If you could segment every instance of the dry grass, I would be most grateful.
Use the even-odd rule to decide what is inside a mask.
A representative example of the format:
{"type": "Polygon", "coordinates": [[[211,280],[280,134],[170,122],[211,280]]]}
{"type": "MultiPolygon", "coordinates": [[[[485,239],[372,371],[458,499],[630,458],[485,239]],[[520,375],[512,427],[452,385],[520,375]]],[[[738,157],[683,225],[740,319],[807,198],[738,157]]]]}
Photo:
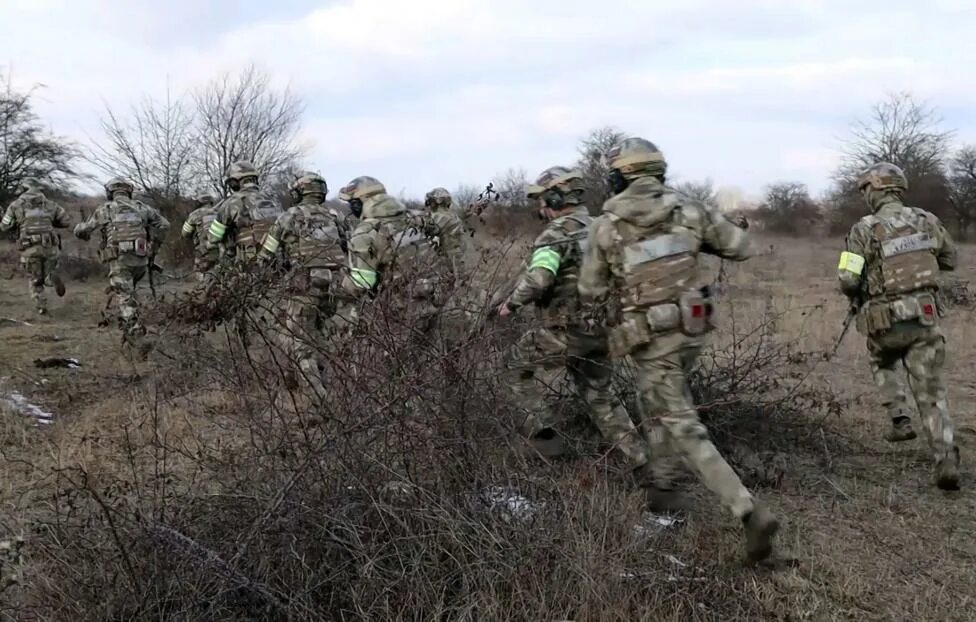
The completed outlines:
{"type": "MultiPolygon", "coordinates": [[[[0,620],[202,619],[971,620],[976,609],[976,552],[969,452],[974,432],[971,308],[956,308],[948,319],[950,400],[964,454],[964,492],[948,496],[933,489],[927,453],[921,443],[892,447],[879,440],[887,422],[875,396],[862,340],[852,331],[832,363],[820,360],[839,332],[846,308],[833,286],[836,251],[826,243],[769,240],[773,252],[743,265],[726,265],[723,329],[695,387],[711,406],[702,412],[735,467],[785,521],[777,561],[755,569],[739,563],[741,529],[695,484],[696,509],[683,525],[636,536],[634,526],[645,520],[618,463],[580,426],[577,458],[546,465],[523,458],[511,431],[514,410],[498,372],[498,353],[517,331],[504,325],[465,336],[461,349],[448,333],[419,338],[408,318],[390,313],[373,315],[374,331],[341,353],[330,403],[316,409],[294,390],[275,356],[231,357],[237,334],[230,328],[201,333],[174,323],[149,363],[132,363],[122,354],[114,331],[93,328],[104,296],[101,283],[72,283],[68,299],[55,302],[51,320],[36,322],[19,275],[0,295],[0,316],[35,324],[2,323],[4,390],[16,389],[59,415],[56,424],[41,429],[6,411],[0,421],[0,539],[25,535],[19,584],[0,587],[0,620]],[[476,493],[501,485],[546,505],[530,518],[517,521],[476,493]],[[68,355],[82,359],[80,370],[33,368],[35,357],[68,355]]],[[[976,250],[966,247],[961,265],[972,266],[976,250]]]]}

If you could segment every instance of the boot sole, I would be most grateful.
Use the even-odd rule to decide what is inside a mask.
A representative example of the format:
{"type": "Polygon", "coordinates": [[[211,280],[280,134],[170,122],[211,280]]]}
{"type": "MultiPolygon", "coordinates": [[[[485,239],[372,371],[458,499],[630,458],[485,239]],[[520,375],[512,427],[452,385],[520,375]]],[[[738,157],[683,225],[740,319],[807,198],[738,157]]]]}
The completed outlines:
{"type": "Polygon", "coordinates": [[[959,491],[960,489],[959,479],[958,475],[949,475],[945,476],[938,476],[937,483],[938,488],[944,491],[959,491]]]}
{"type": "Polygon", "coordinates": [[[758,562],[767,558],[771,555],[773,548],[773,539],[778,531],[779,525],[777,520],[773,519],[762,528],[758,535],[764,543],[763,547],[748,551],[747,556],[750,562],[758,562]]]}
{"type": "Polygon", "coordinates": [[[908,441],[913,440],[917,438],[917,434],[913,432],[910,434],[905,436],[895,437],[885,437],[885,440],[890,443],[899,443],[908,441]]]}

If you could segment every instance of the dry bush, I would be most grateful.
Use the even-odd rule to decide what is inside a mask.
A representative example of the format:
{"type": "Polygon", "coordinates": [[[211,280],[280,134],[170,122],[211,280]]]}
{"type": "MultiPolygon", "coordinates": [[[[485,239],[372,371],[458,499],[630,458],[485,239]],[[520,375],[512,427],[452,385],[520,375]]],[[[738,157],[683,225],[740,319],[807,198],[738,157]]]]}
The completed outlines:
{"type": "MultiPolygon", "coordinates": [[[[512,322],[485,321],[486,300],[465,285],[441,282],[439,312],[410,299],[410,287],[394,280],[361,307],[361,321],[341,339],[322,345],[327,356],[327,396],[311,396],[281,348],[280,281],[272,270],[237,276],[206,298],[223,300],[220,313],[199,298],[179,298],[163,308],[156,373],[120,389],[111,425],[79,425],[69,450],[51,440],[52,465],[32,464],[34,485],[10,497],[24,500],[18,524],[0,524],[4,531],[29,530],[23,581],[12,587],[0,613],[16,619],[257,619],[268,620],[375,619],[514,620],[539,619],[760,619],[765,609],[752,593],[753,575],[714,552],[727,547],[720,535],[693,526],[677,536],[648,529],[628,478],[592,439],[579,439],[577,459],[545,463],[525,455],[514,432],[519,416],[502,370],[502,354],[532,319],[521,316],[512,322]]],[[[709,352],[693,379],[693,387],[720,445],[736,453],[742,445],[814,453],[820,451],[817,421],[808,417],[809,402],[824,398],[804,389],[789,370],[808,364],[807,355],[773,338],[774,316],[745,331],[736,326],[729,344],[709,352]]],[[[513,262],[496,251],[481,256],[474,291],[490,291],[503,279],[497,268],[513,262]]],[[[616,383],[626,399],[633,384],[622,366],[616,383]]],[[[567,413],[580,411],[572,396],[554,394],[567,413]]],[[[776,477],[752,477],[755,486],[776,485],[776,477]]]]}

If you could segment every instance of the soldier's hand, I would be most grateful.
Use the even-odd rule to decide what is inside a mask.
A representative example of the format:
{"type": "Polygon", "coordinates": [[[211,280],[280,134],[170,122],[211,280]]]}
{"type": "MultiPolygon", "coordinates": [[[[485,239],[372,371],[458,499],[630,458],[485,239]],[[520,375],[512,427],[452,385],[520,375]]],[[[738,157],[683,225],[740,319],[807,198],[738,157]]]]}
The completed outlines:
{"type": "Polygon", "coordinates": [[[73,229],[73,234],[80,239],[87,241],[90,237],[89,233],[83,229],[82,224],[77,224],[73,229]]]}
{"type": "Polygon", "coordinates": [[[512,313],[512,309],[508,306],[507,302],[502,302],[497,308],[496,313],[498,317],[503,318],[510,316],[512,313]]]}

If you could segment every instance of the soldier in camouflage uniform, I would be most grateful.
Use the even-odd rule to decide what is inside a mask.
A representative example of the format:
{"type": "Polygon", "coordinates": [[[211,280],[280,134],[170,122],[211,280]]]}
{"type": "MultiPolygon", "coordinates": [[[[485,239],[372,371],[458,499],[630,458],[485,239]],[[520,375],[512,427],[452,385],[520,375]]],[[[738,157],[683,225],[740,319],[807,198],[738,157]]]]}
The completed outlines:
{"type": "Polygon", "coordinates": [[[225,188],[233,193],[218,205],[217,214],[209,228],[209,243],[212,250],[222,243],[228,253],[235,256],[239,264],[245,264],[257,258],[267,232],[282,213],[282,209],[278,203],[259,188],[257,171],[250,162],[240,161],[230,164],[224,179],[225,188]]]}
{"type": "Polygon", "coordinates": [[[644,472],[644,482],[652,509],[673,510],[684,505],[673,485],[681,457],[745,526],[748,556],[754,561],[769,556],[778,523],[765,506],[754,499],[708,437],[708,431],[700,421],[687,382],[687,375],[702,348],[704,335],[711,329],[711,303],[695,283],[699,276],[698,253],[706,252],[739,262],[750,256],[748,235],[716,211],[680,196],[664,185],[666,162],[657,147],[645,139],[629,138],[606,154],[614,196],[603,206],[603,213],[592,225],[579,280],[579,289],[588,317],[606,317],[610,325],[610,352],[617,359],[630,355],[637,369],[637,387],[649,409],[644,409],[642,428],[650,444],[651,462],[644,472]]]}
{"type": "Polygon", "coordinates": [[[212,222],[216,219],[217,212],[214,197],[208,194],[202,194],[195,199],[196,208],[188,215],[183,225],[181,232],[181,237],[193,240],[195,248],[194,269],[198,280],[205,283],[211,282],[213,276],[210,271],[217,262],[219,249],[209,244],[209,232],[212,222]]]}
{"type": "Polygon", "coordinates": [[[580,321],[577,280],[587,229],[592,219],[582,202],[583,180],[579,172],[562,167],[552,167],[542,173],[536,183],[536,196],[540,217],[548,221],[545,229],[535,240],[533,252],[512,292],[498,308],[498,317],[504,317],[531,303],[542,309],[543,325],[528,331],[514,346],[509,364],[513,391],[527,414],[523,431],[537,450],[544,455],[558,455],[562,449],[561,437],[556,433],[554,417],[546,405],[547,392],[568,372],[576,389],[588,405],[592,419],[605,439],[616,446],[628,459],[634,469],[642,467],[648,460],[645,445],[625,409],[610,393],[612,371],[607,355],[607,337],[603,327],[584,327],[580,321]]]}
{"type": "Polygon", "coordinates": [[[856,325],[859,332],[866,336],[873,374],[892,425],[885,437],[890,443],[915,439],[904,388],[896,367],[900,362],[907,370],[909,382],[936,465],[936,484],[944,490],[959,489],[959,455],[948,410],[946,387],[942,376],[945,357],[945,337],[939,326],[939,311],[936,301],[939,270],[955,270],[958,250],[937,216],[920,209],[906,206],[901,202],[908,186],[904,172],[890,163],[878,163],[862,172],[858,180],[858,187],[873,212],[854,225],[848,235],[838,270],[841,289],[857,309],[856,325]]]}
{"type": "Polygon", "coordinates": [[[425,198],[425,205],[430,211],[434,225],[440,233],[437,239],[437,243],[440,251],[448,260],[455,275],[463,273],[465,254],[467,250],[467,232],[461,218],[452,208],[452,197],[446,189],[438,187],[428,192],[425,198]]]}
{"type": "Polygon", "coordinates": [[[426,214],[410,211],[399,201],[386,193],[385,187],[375,178],[364,176],[355,179],[340,190],[339,198],[348,202],[353,212],[361,212],[363,218],[349,240],[349,273],[343,280],[343,289],[358,299],[382,286],[395,286],[404,288],[403,299],[411,299],[420,304],[422,317],[431,319],[437,310],[439,281],[443,271],[445,258],[438,251],[433,240],[442,234],[433,220],[426,214]]]}
{"type": "Polygon", "coordinates": [[[318,354],[329,345],[329,339],[350,326],[353,315],[352,300],[340,287],[345,267],[346,233],[342,227],[342,215],[324,204],[328,189],[325,179],[315,172],[307,172],[298,176],[291,185],[290,192],[295,205],[278,218],[267,234],[262,249],[263,257],[278,257],[288,269],[287,278],[289,297],[285,305],[285,346],[298,362],[302,372],[316,391],[324,391],[323,377],[324,363],[318,354]]]}
{"type": "Polygon", "coordinates": [[[21,251],[21,262],[27,273],[31,297],[39,314],[43,315],[48,313],[45,291],[45,284],[53,286],[59,298],[65,294],[65,287],[58,274],[60,239],[54,228],[65,228],[70,223],[67,214],[61,206],[45,197],[38,182],[32,179],[25,179],[20,185],[21,194],[9,206],[0,224],[0,231],[18,230],[18,240],[21,251]]]}
{"type": "Polygon", "coordinates": [[[101,232],[100,259],[110,267],[109,277],[111,294],[119,309],[121,323],[126,339],[139,343],[146,331],[139,318],[139,305],[136,294],[137,283],[147,274],[151,260],[169,228],[169,222],[155,209],[132,198],[134,187],[129,181],[114,177],[104,185],[108,201],[96,209],[88,219],[74,228],[74,234],[82,240],[88,240],[95,230],[101,232]]]}

